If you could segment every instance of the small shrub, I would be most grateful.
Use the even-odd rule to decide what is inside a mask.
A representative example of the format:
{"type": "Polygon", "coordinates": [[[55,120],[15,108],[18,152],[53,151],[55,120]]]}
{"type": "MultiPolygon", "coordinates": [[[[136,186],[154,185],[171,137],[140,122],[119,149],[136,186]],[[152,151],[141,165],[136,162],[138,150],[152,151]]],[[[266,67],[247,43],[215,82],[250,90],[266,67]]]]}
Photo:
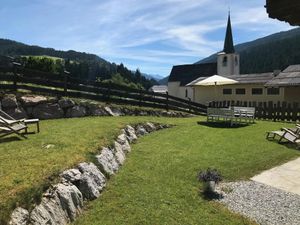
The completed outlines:
{"type": "Polygon", "coordinates": [[[208,169],[204,171],[200,171],[198,176],[198,180],[204,182],[214,181],[216,184],[220,182],[221,180],[222,182],[222,177],[220,173],[215,169],[212,169],[208,168],[208,169]]]}

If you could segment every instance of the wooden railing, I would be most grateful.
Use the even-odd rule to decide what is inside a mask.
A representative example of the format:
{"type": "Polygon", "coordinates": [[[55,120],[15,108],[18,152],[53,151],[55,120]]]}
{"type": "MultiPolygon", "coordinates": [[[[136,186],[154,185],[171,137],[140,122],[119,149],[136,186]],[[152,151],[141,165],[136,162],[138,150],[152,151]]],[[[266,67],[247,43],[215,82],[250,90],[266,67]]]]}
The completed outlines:
{"type": "Polygon", "coordinates": [[[237,101],[223,101],[219,102],[210,102],[209,107],[223,108],[225,107],[236,106],[251,107],[255,107],[255,116],[258,120],[259,119],[278,121],[300,121],[300,104],[296,102],[292,103],[284,102],[275,102],[271,101],[265,102],[257,102],[237,101]]]}
{"type": "Polygon", "coordinates": [[[16,91],[19,89],[27,90],[36,93],[50,94],[50,95],[80,98],[124,104],[129,104],[142,107],[149,107],[193,113],[194,114],[205,114],[207,109],[205,105],[189,101],[166,94],[156,93],[120,85],[110,82],[106,83],[87,80],[82,80],[74,78],[67,73],[59,74],[54,74],[22,68],[4,67],[0,67],[0,89],[5,90],[12,90],[16,91]]]}

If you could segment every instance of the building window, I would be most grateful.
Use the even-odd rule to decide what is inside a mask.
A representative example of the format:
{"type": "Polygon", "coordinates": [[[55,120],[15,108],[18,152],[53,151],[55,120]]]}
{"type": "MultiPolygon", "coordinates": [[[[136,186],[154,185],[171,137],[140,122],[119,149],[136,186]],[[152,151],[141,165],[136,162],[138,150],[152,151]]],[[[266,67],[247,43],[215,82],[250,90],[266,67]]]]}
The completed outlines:
{"type": "Polygon", "coordinates": [[[226,67],[227,66],[227,62],[228,60],[227,56],[224,56],[222,64],[223,64],[223,67],[226,67]]]}
{"type": "Polygon", "coordinates": [[[268,88],[267,91],[267,95],[279,95],[280,93],[280,89],[278,88],[268,88]]]}
{"type": "Polygon", "coordinates": [[[223,95],[231,95],[232,93],[232,89],[223,89],[223,95]]]}
{"type": "Polygon", "coordinates": [[[187,99],[188,95],[188,90],[186,88],[185,92],[185,96],[187,99]]]}
{"type": "Polygon", "coordinates": [[[239,57],[235,56],[235,65],[238,66],[239,62],[238,63],[238,58],[239,57]]]}
{"type": "Polygon", "coordinates": [[[239,88],[237,89],[236,90],[236,95],[245,95],[246,94],[246,90],[243,88],[239,88]]]}
{"type": "Polygon", "coordinates": [[[263,93],[263,89],[261,88],[252,88],[252,95],[262,95],[263,93]]]}

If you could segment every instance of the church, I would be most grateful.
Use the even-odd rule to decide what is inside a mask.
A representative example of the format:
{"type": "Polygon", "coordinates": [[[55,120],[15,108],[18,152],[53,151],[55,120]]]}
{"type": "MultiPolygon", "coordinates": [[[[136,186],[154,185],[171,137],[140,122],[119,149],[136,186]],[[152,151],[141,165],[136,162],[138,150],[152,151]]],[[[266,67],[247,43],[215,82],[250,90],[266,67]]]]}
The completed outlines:
{"type": "Polygon", "coordinates": [[[295,102],[300,103],[300,65],[292,65],[282,71],[274,71],[266,73],[246,74],[240,74],[240,57],[234,47],[230,14],[228,19],[223,51],[218,54],[216,63],[208,63],[181,65],[173,66],[168,82],[168,93],[173,96],[200,103],[206,105],[213,101],[217,101],[236,102],[236,101],[253,103],[266,102],[284,102],[291,103],[295,102]],[[197,84],[212,75],[218,75],[235,81],[234,84],[221,85],[203,86],[197,84]]]}

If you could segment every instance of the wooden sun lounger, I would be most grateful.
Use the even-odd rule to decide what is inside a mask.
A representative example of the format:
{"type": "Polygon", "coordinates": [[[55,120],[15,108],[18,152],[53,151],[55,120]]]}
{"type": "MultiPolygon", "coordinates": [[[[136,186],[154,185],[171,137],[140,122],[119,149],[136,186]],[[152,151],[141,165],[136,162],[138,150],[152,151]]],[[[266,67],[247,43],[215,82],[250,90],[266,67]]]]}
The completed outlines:
{"type": "Polygon", "coordinates": [[[6,113],[4,111],[0,110],[1,115],[0,116],[0,137],[3,137],[10,134],[15,133],[25,138],[26,138],[25,135],[20,131],[24,130],[26,135],[28,132],[28,125],[31,124],[36,124],[37,126],[37,132],[41,131],[40,130],[39,123],[39,119],[24,119],[16,120],[12,117],[6,113]]]}
{"type": "Polygon", "coordinates": [[[266,138],[269,139],[275,139],[276,135],[277,136],[279,137],[278,142],[280,143],[284,140],[286,140],[292,143],[297,145],[297,149],[298,148],[300,147],[300,127],[298,124],[294,130],[296,131],[292,131],[292,129],[282,128],[282,130],[280,131],[273,131],[267,132],[267,134],[266,138]]]}
{"type": "Polygon", "coordinates": [[[299,148],[300,146],[300,137],[299,133],[298,135],[287,129],[283,128],[284,133],[279,140],[279,142],[282,142],[282,140],[286,140],[294,144],[296,144],[297,148],[299,148]]]}
{"type": "Polygon", "coordinates": [[[26,125],[21,123],[17,123],[12,125],[1,123],[0,126],[0,137],[3,137],[14,133],[26,139],[27,137],[20,131],[25,130],[26,132],[27,127],[26,125]]]}

